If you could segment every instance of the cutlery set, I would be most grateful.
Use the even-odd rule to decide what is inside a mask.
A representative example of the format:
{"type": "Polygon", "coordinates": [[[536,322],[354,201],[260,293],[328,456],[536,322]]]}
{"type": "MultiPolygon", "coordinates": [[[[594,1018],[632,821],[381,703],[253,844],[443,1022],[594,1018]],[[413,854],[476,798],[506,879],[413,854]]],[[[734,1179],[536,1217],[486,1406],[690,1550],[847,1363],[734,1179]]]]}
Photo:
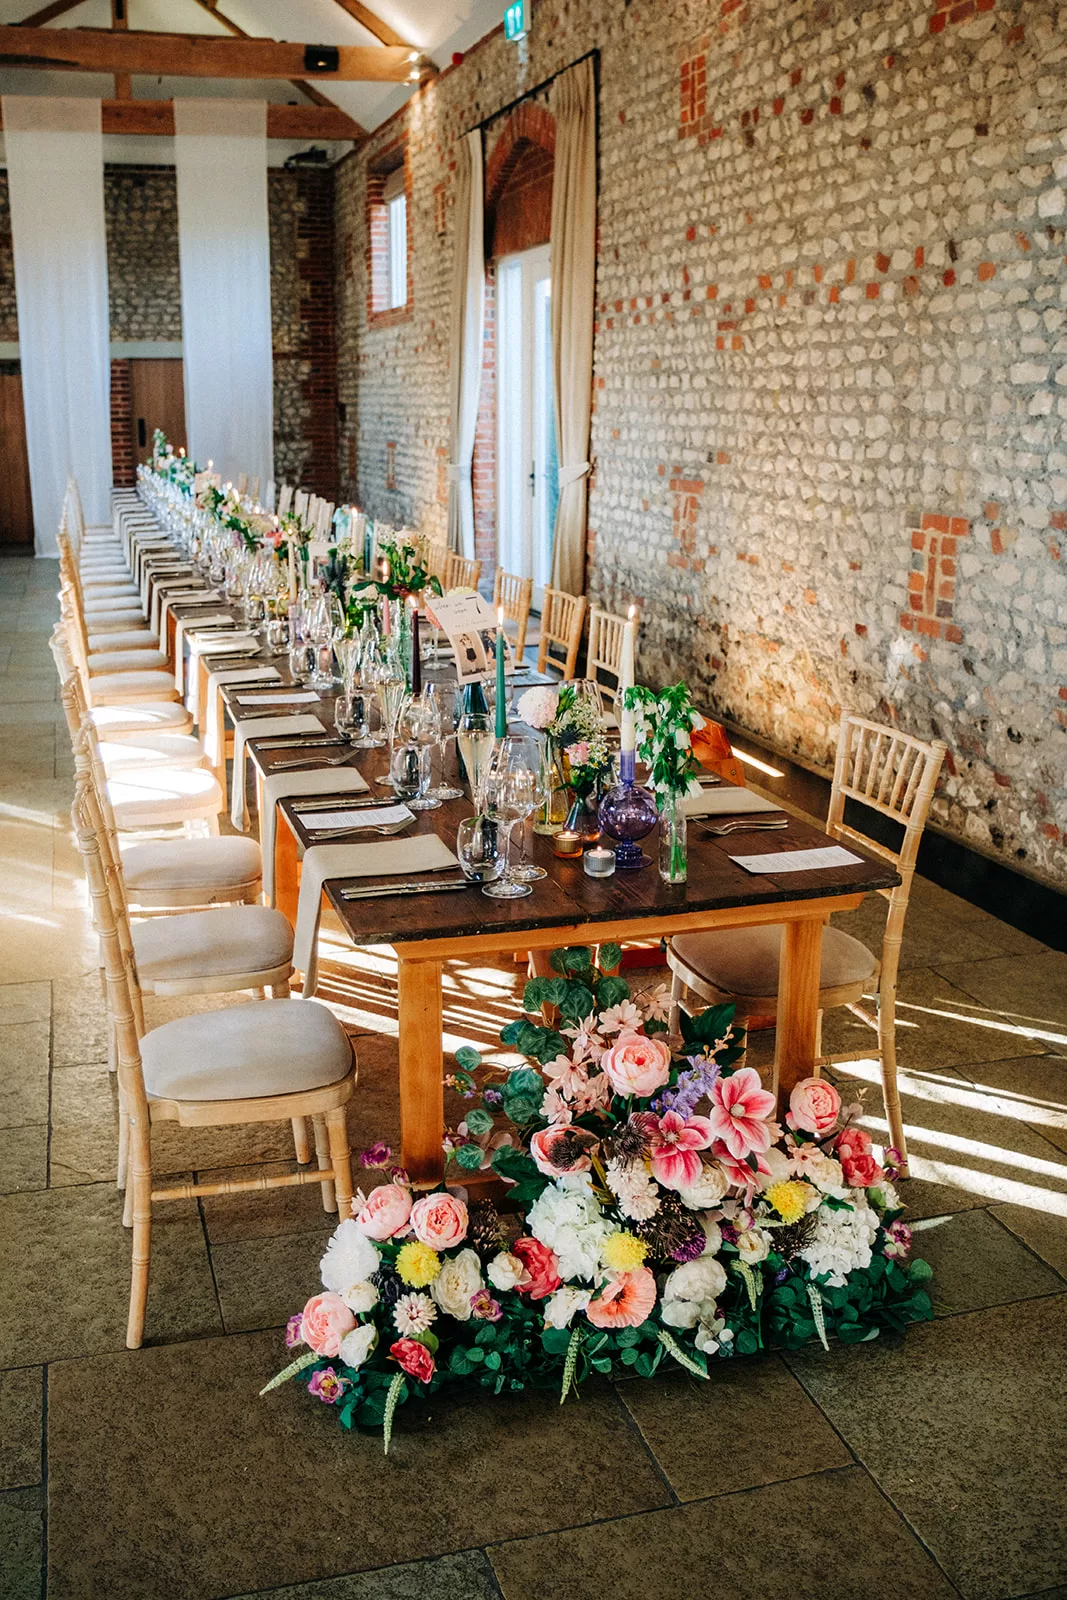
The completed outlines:
{"type": "Polygon", "coordinates": [[[747,814],[728,818],[714,824],[700,823],[704,831],[714,836],[726,836],[739,832],[785,830],[788,826],[788,817],[777,817],[761,814],[747,814]]]}

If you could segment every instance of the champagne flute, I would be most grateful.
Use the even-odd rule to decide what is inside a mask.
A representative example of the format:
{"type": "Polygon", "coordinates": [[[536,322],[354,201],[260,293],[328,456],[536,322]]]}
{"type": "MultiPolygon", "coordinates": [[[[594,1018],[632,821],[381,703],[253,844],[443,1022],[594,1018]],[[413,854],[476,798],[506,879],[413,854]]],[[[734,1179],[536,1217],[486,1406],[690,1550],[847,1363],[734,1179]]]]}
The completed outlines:
{"type": "Polygon", "coordinates": [[[424,690],[424,699],[436,710],[437,739],[440,755],[440,782],[430,790],[430,796],[442,802],[462,798],[464,792],[459,788],[448,783],[445,777],[449,744],[455,738],[460,704],[459,693],[453,696],[452,703],[447,710],[442,704],[439,686],[435,683],[429,683],[424,690]]]}

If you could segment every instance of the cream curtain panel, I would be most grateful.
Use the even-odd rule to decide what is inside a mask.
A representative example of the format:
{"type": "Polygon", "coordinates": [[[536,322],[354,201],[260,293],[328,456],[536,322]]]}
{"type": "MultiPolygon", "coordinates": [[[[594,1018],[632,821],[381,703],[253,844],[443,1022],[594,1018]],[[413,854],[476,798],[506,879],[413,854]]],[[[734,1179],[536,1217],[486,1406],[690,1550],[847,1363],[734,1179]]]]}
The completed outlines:
{"type": "Polygon", "coordinates": [[[484,186],[482,144],[479,130],[465,135],[457,144],[457,178],[450,334],[450,422],[448,528],[448,545],[468,559],[475,554],[473,497],[471,478],[481,379],[484,308],[484,186]]]}
{"type": "Polygon", "coordinates": [[[245,473],[265,486],[273,477],[273,380],[265,102],[175,98],[175,159],[177,176],[186,424],[190,455],[203,467],[210,457],[226,481],[245,473]]]}
{"type": "Polygon", "coordinates": [[[56,556],[56,539],[69,473],[76,475],[88,525],[109,523],[111,482],[109,317],[100,100],[84,98],[45,98],[3,95],[2,108],[9,186],[22,383],[37,556],[56,556]]]}
{"type": "Polygon", "coordinates": [[[592,59],[580,62],[556,79],[550,94],[550,106],[557,125],[550,235],[551,259],[551,325],[559,470],[559,494],[553,544],[552,585],[575,595],[584,594],[593,346],[596,246],[596,90],[592,59]]]}

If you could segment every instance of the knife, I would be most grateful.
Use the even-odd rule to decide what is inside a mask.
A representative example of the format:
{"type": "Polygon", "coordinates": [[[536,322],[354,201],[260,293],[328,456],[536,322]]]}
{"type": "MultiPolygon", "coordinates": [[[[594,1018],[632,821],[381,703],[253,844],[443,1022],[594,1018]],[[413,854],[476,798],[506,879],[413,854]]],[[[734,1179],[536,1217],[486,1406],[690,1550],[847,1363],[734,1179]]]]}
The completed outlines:
{"type": "Polygon", "coordinates": [[[458,881],[452,880],[441,882],[407,882],[385,887],[380,886],[345,890],[340,891],[340,898],[346,902],[366,899],[418,894],[452,892],[470,887],[466,879],[458,881]]]}
{"type": "MultiPolygon", "coordinates": [[[[314,800],[310,798],[289,802],[297,815],[304,811],[316,812],[314,811],[341,809],[357,809],[373,807],[379,808],[388,803],[377,797],[360,799],[342,798],[338,797],[324,800],[314,800]]],[[[358,790],[352,794],[359,794],[358,790]]]]}
{"type": "Polygon", "coordinates": [[[248,742],[264,750],[277,750],[293,748],[315,748],[325,746],[338,746],[345,743],[343,739],[318,736],[310,733],[306,736],[297,738],[263,737],[258,738],[254,737],[248,742]]]}

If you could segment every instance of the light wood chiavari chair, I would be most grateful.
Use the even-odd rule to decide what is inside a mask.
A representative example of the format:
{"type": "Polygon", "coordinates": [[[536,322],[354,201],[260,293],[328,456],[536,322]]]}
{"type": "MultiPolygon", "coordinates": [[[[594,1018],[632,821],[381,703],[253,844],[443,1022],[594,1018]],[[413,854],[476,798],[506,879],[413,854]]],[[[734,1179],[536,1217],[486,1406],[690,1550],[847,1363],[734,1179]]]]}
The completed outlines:
{"type": "Polygon", "coordinates": [[[618,679],[620,675],[624,636],[627,619],[594,606],[589,608],[589,628],[585,672],[584,677],[595,682],[610,702],[617,718],[619,708],[617,702],[618,679]],[[604,674],[613,680],[610,684],[604,682],[604,674]]]}
{"type": "MultiPolygon", "coordinates": [[[[942,741],[926,742],[866,719],[845,714],[841,723],[826,831],[834,839],[858,844],[889,862],[902,878],[897,888],[877,891],[889,904],[880,960],[861,942],[833,926],[824,928],[819,999],[820,1040],[815,1069],[855,1059],[855,1053],[830,1057],[821,1055],[821,1022],[823,1011],[844,1006],[877,1032],[880,1065],[890,1144],[907,1160],[897,1076],[895,1010],[901,941],[918,851],[946,748],[942,741]],[[899,848],[893,849],[844,820],[846,801],[851,801],[899,824],[905,830],[899,848]],[[861,1002],[873,989],[876,1011],[870,1013],[861,1002]]],[[[734,1000],[740,1017],[776,1015],[781,926],[678,935],[668,942],[667,960],[672,972],[672,1032],[684,987],[711,1003],[734,1000]]]]}
{"type": "Polygon", "coordinates": [[[284,482],[280,487],[276,505],[276,514],[281,518],[287,515],[292,507],[293,493],[293,486],[284,482]]]}
{"type": "Polygon", "coordinates": [[[574,678],[579,650],[588,601],[585,596],[574,596],[563,591],[546,586],[541,618],[537,669],[542,674],[549,668],[561,671],[563,679],[574,678]]]}
{"type": "Polygon", "coordinates": [[[515,660],[518,665],[523,661],[532,598],[533,578],[521,578],[498,567],[495,574],[493,603],[495,608],[503,610],[505,620],[513,623],[516,627],[515,660]]]}
{"type": "Polygon", "coordinates": [[[460,587],[477,590],[481,577],[483,562],[479,560],[464,558],[453,551],[449,551],[445,565],[445,576],[443,580],[443,587],[448,590],[460,587]]]}

